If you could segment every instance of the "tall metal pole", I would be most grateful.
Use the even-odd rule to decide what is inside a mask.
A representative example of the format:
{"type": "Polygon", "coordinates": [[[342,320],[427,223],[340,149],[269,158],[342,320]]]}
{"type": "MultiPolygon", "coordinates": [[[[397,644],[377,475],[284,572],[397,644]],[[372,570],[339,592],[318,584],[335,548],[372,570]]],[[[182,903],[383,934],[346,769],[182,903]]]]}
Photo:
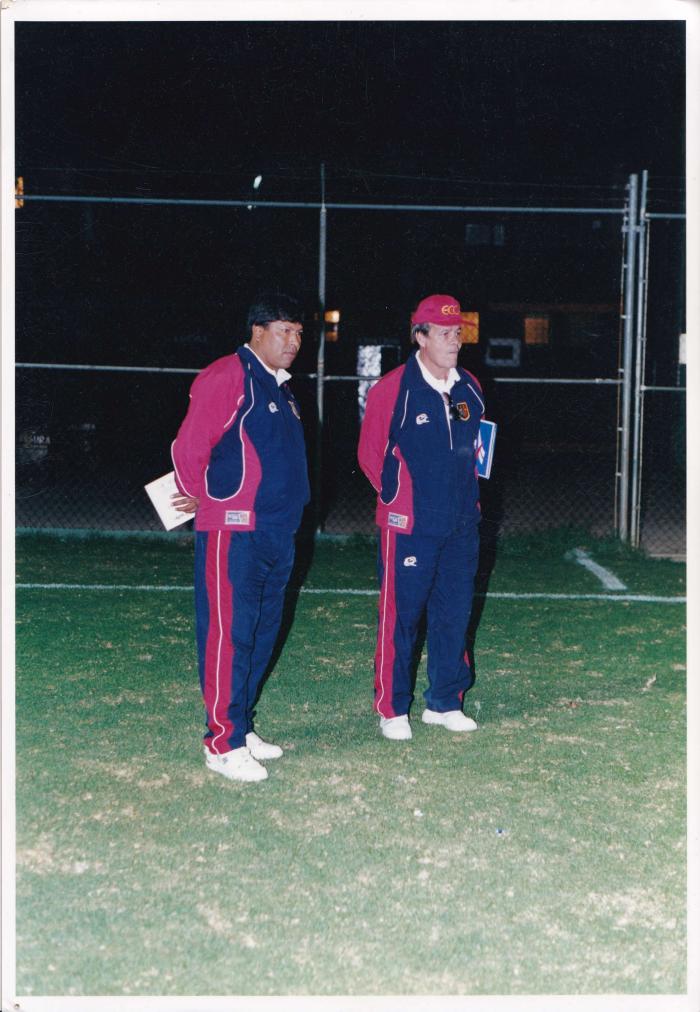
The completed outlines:
{"type": "Polygon", "coordinates": [[[633,422],[633,437],[631,471],[630,540],[634,548],[639,546],[640,474],[640,453],[643,401],[642,389],[644,376],[646,325],[645,305],[646,301],[647,275],[646,239],[647,235],[646,209],[648,181],[648,170],[643,170],[641,180],[639,223],[639,250],[636,289],[636,335],[633,422]]]}
{"type": "Polygon", "coordinates": [[[324,421],[324,383],[325,361],[325,314],[326,292],[326,247],[327,215],[325,199],[325,163],[320,166],[321,202],[319,214],[319,264],[318,287],[318,309],[319,319],[316,386],[317,400],[317,426],[315,456],[314,479],[316,521],[316,531],[322,530],[322,460],[324,421]]]}
{"type": "Polygon", "coordinates": [[[630,461],[630,425],[632,390],[632,370],[634,323],[634,299],[636,250],[638,231],[637,217],[638,183],[638,175],[632,174],[629,181],[629,206],[627,260],[625,268],[624,327],[622,377],[622,404],[621,447],[619,535],[622,541],[629,541],[629,483],[630,461]]]}

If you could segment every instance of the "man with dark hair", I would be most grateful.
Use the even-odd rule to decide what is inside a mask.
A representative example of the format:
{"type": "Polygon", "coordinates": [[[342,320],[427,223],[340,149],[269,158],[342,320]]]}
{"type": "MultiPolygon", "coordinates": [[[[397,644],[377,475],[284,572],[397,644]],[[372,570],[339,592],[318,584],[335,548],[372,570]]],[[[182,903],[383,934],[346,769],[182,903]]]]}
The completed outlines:
{"type": "Polygon", "coordinates": [[[290,367],[299,350],[302,336],[302,309],[296,301],[281,294],[258,299],[248,312],[249,341],[232,354],[216,360],[197,376],[191,388],[189,409],[171,448],[179,494],[172,501],[182,512],[195,513],[195,609],[200,683],[206,711],[205,758],[209,768],[232,780],[261,781],[269,775],[260,761],[280,757],[283,749],[262,739],[253,728],[253,710],[280,626],[285,592],[294,561],[294,537],[310,494],[303,432],[297,403],[288,385],[290,367]]]}
{"type": "Polygon", "coordinates": [[[476,455],[484,403],[480,385],[472,374],[456,365],[460,344],[461,311],[458,301],[449,295],[433,295],[420,302],[412,317],[412,338],[419,348],[407,363],[385,375],[369,392],[357,453],[360,466],[378,493],[376,515],[380,535],[378,567],[381,586],[375,668],[375,709],[380,717],[380,732],[389,739],[406,740],[412,737],[408,714],[412,699],[412,665],[419,619],[427,611],[428,683],[422,720],[458,732],[473,731],[478,725],[462,711],[464,694],[473,684],[473,671],[465,645],[478,558],[480,513],[476,455]]]}

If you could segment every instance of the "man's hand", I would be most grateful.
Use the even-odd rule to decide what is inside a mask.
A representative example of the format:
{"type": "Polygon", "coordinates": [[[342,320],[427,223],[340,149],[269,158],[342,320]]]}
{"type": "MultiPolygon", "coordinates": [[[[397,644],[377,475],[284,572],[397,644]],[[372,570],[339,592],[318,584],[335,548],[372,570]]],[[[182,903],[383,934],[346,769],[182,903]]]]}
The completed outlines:
{"type": "Polygon", "coordinates": [[[171,496],[172,503],[176,510],[186,513],[195,513],[199,504],[199,498],[191,496],[185,496],[180,493],[176,493],[171,496]]]}

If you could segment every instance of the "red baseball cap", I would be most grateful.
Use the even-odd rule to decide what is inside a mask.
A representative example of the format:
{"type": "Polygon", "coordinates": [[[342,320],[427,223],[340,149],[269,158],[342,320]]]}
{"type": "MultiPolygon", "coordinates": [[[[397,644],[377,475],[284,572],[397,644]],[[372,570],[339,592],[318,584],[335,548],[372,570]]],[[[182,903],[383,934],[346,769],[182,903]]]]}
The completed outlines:
{"type": "Polygon", "coordinates": [[[411,317],[412,325],[426,323],[447,326],[462,325],[460,303],[452,296],[443,294],[435,294],[424,299],[419,303],[411,317]]]}

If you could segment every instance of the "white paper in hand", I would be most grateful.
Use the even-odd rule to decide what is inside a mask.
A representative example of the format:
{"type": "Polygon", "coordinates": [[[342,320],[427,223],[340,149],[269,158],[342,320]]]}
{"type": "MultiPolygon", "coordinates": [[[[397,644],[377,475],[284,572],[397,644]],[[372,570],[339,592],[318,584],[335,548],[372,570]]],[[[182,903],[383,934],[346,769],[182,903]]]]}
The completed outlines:
{"type": "Polygon", "coordinates": [[[193,514],[183,513],[174,507],[171,500],[171,496],[179,491],[175,482],[174,473],[172,471],[143,486],[158,514],[161,521],[166,530],[170,530],[192,519],[193,514]]]}

